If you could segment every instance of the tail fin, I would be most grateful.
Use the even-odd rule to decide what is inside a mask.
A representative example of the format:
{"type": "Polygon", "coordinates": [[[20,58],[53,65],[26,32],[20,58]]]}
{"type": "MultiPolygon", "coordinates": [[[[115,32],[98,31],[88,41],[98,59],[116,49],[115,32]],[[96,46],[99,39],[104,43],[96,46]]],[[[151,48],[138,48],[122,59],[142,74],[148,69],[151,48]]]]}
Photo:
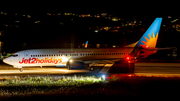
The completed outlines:
{"type": "Polygon", "coordinates": [[[84,46],[84,48],[87,48],[88,42],[87,40],[84,46]]]}
{"type": "Polygon", "coordinates": [[[158,37],[161,24],[162,20],[162,18],[156,18],[149,28],[148,29],[144,34],[139,41],[135,46],[133,50],[130,55],[134,57],[140,57],[144,58],[148,57],[148,56],[153,54],[157,52],[157,50],[148,51],[148,49],[155,49],[158,37]]]}
{"type": "Polygon", "coordinates": [[[155,48],[156,46],[157,41],[160,28],[162,20],[162,18],[156,18],[154,21],[145,33],[141,38],[138,43],[137,43],[135,47],[141,47],[142,45],[142,48],[155,48]]]}

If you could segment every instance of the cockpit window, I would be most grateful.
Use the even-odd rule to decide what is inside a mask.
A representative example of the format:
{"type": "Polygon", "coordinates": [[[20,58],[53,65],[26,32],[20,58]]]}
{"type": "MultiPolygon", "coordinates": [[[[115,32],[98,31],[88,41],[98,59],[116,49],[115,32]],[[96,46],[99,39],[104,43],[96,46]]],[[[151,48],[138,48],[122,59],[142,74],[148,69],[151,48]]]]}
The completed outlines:
{"type": "Polygon", "coordinates": [[[17,57],[19,55],[17,54],[14,54],[12,55],[9,56],[17,57]]]}

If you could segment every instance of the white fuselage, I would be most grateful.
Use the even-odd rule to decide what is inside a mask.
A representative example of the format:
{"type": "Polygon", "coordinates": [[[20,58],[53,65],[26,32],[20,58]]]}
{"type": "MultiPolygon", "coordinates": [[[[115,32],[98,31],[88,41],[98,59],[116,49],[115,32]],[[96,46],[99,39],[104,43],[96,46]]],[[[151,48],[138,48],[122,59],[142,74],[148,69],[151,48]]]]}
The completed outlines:
{"type": "Polygon", "coordinates": [[[86,48],[88,49],[82,48],[78,48],[74,49],[35,49],[20,51],[13,54],[15,55],[6,58],[2,61],[4,62],[15,67],[34,66],[55,66],[66,65],[66,64],[69,60],[76,61],[96,60],[101,60],[116,59],[120,59],[124,58],[130,54],[132,52],[133,48],[86,48]]]}

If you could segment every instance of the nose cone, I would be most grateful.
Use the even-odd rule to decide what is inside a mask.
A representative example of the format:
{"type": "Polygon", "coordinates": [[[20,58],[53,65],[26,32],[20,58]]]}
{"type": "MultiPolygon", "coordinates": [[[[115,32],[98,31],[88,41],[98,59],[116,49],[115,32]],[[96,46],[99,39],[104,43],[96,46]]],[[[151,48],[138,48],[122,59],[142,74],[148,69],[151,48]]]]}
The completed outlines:
{"type": "Polygon", "coordinates": [[[4,57],[3,62],[9,64],[11,61],[12,60],[8,57],[9,58],[5,58],[4,57]]]}

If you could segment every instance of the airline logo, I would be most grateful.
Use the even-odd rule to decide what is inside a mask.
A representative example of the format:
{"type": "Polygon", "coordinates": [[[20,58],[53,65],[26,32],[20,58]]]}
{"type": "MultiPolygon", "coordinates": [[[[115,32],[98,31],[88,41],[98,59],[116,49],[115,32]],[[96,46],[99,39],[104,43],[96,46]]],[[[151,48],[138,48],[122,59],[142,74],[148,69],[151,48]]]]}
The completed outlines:
{"type": "Polygon", "coordinates": [[[137,44],[136,47],[138,47],[142,46],[142,48],[155,48],[156,46],[156,44],[160,28],[162,20],[162,18],[156,18],[154,21],[145,33],[141,38],[137,44]]]}
{"type": "Polygon", "coordinates": [[[85,44],[84,48],[87,48],[87,44],[85,44]]]}
{"type": "Polygon", "coordinates": [[[144,45],[141,44],[140,46],[142,46],[142,48],[152,48],[156,47],[157,37],[158,39],[158,33],[156,34],[156,38],[153,32],[153,36],[152,38],[150,34],[147,35],[149,35],[149,39],[146,37],[144,37],[146,41],[142,41],[143,44],[144,42],[144,45]]]}
{"type": "Polygon", "coordinates": [[[57,64],[58,63],[62,63],[63,58],[62,60],[62,58],[56,59],[55,59],[51,57],[52,58],[46,58],[42,59],[36,58],[30,58],[28,59],[22,58],[22,60],[18,62],[21,64],[30,64],[43,63],[52,63],[57,64]]]}
{"type": "Polygon", "coordinates": [[[85,48],[87,48],[88,42],[87,40],[84,47],[85,48]]]}

